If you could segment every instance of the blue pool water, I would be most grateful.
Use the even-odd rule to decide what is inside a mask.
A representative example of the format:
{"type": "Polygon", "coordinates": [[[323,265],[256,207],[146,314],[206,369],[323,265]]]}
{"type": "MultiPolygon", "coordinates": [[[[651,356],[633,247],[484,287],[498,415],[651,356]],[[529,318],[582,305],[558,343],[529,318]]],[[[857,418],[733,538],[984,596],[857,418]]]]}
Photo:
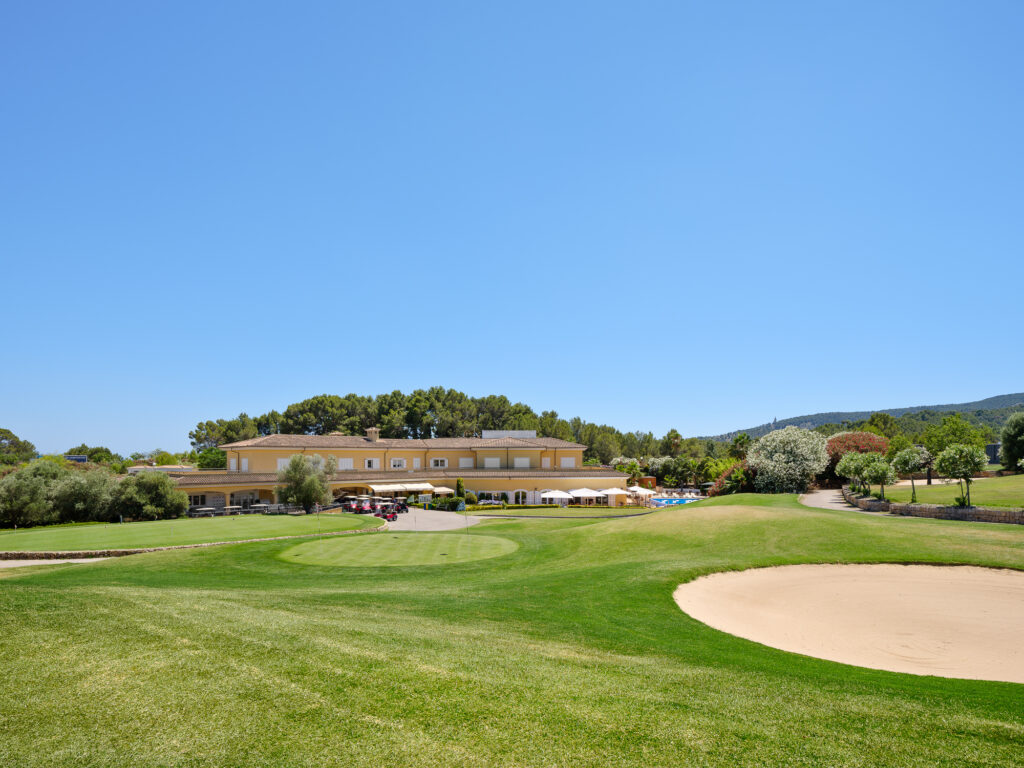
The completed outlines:
{"type": "Polygon", "coordinates": [[[652,497],[651,502],[656,505],[661,506],[678,505],[702,500],[698,498],[674,498],[652,497]]]}

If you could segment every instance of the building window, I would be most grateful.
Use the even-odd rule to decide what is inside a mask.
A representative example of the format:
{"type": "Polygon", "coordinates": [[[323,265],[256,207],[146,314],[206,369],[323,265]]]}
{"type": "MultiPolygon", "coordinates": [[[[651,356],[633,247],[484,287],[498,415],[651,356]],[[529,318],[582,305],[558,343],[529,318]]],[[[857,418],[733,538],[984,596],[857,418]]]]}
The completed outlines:
{"type": "Polygon", "coordinates": [[[354,462],[352,458],[338,458],[338,470],[342,471],[345,470],[354,470],[354,462]]]}
{"type": "Polygon", "coordinates": [[[364,460],[364,468],[370,470],[375,470],[380,468],[380,458],[368,458],[364,460]]]}
{"type": "Polygon", "coordinates": [[[566,469],[575,468],[575,457],[561,457],[560,464],[561,468],[566,469]]]}
{"type": "Polygon", "coordinates": [[[289,458],[277,458],[277,470],[280,471],[286,468],[289,462],[289,458]]]}
{"type": "Polygon", "coordinates": [[[406,458],[391,458],[391,469],[406,469],[406,458]]]}
{"type": "Polygon", "coordinates": [[[551,465],[551,457],[542,457],[542,468],[546,469],[550,469],[551,465]]]}
{"type": "Polygon", "coordinates": [[[514,457],[514,468],[522,469],[526,469],[530,468],[530,457],[514,457]]]}
{"type": "Polygon", "coordinates": [[[514,504],[520,505],[523,504],[527,504],[527,491],[515,491],[514,496],[514,504]]]}
{"type": "Polygon", "coordinates": [[[248,458],[241,458],[241,472],[248,472],[249,463],[248,458]]]}
{"type": "Polygon", "coordinates": [[[443,469],[447,468],[448,464],[448,458],[432,458],[431,461],[431,467],[435,469],[443,469]]]}
{"type": "Polygon", "coordinates": [[[237,459],[232,457],[229,461],[229,471],[237,471],[237,459]]]}
{"type": "Polygon", "coordinates": [[[475,462],[473,458],[459,457],[459,468],[473,468],[475,462]]]}
{"type": "Polygon", "coordinates": [[[417,470],[421,468],[421,458],[417,457],[413,459],[413,468],[417,470]]]}
{"type": "Polygon", "coordinates": [[[190,506],[206,506],[206,498],[204,493],[199,495],[189,495],[189,502],[190,506]]]}
{"type": "Polygon", "coordinates": [[[500,457],[484,457],[484,468],[500,468],[500,457]]]}

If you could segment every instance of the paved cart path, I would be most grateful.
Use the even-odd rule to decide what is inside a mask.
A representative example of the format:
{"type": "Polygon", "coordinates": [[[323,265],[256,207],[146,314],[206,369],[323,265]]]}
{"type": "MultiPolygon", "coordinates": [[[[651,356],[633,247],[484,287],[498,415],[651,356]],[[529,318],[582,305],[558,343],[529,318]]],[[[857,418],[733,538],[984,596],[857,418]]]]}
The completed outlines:
{"type": "Polygon", "coordinates": [[[806,506],[828,509],[834,509],[848,511],[862,511],[856,507],[846,502],[842,495],[841,491],[837,489],[824,489],[811,491],[803,494],[799,497],[800,503],[806,506]]]}
{"type": "Polygon", "coordinates": [[[479,523],[481,518],[474,516],[460,514],[453,512],[437,510],[427,510],[411,507],[407,513],[399,514],[396,520],[387,524],[388,531],[439,531],[460,529],[479,523]]]}

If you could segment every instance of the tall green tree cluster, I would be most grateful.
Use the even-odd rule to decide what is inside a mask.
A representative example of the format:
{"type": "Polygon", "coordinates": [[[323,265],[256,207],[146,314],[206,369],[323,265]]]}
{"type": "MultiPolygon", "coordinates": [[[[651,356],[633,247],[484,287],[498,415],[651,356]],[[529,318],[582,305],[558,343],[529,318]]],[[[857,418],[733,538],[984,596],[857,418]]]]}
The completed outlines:
{"type": "Polygon", "coordinates": [[[281,412],[273,411],[254,418],[243,412],[234,418],[200,421],[188,435],[192,445],[198,452],[228,443],[276,433],[320,435],[334,433],[362,435],[368,427],[379,427],[383,438],[419,438],[479,436],[483,430],[535,430],[539,436],[577,442],[589,446],[585,457],[607,463],[622,454],[641,457],[667,455],[701,458],[708,454],[707,441],[683,437],[674,429],[659,440],[650,432],[621,432],[612,426],[595,424],[578,418],[564,419],[555,411],[536,412],[526,404],[512,402],[502,394],[474,398],[453,389],[434,387],[405,394],[399,391],[373,396],[350,394],[344,396],[323,394],[290,405],[281,412]]]}
{"type": "Polygon", "coordinates": [[[135,476],[119,477],[103,466],[83,467],[40,458],[0,479],[0,527],[19,527],[72,522],[112,522],[122,519],[149,520],[179,517],[187,510],[187,495],[175,487],[174,480],[161,472],[145,472],[135,476]]]}

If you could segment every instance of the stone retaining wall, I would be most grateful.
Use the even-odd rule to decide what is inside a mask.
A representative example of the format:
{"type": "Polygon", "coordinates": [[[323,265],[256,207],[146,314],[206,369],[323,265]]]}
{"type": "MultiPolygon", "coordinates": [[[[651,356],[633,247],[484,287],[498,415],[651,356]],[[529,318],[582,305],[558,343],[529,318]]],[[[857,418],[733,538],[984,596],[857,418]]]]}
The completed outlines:
{"type": "Polygon", "coordinates": [[[848,487],[843,487],[842,492],[846,502],[866,511],[885,512],[896,515],[979,522],[1018,524],[1024,525],[1024,509],[977,507],[973,506],[969,508],[926,504],[916,504],[882,501],[869,497],[862,497],[852,493],[848,487]]]}

